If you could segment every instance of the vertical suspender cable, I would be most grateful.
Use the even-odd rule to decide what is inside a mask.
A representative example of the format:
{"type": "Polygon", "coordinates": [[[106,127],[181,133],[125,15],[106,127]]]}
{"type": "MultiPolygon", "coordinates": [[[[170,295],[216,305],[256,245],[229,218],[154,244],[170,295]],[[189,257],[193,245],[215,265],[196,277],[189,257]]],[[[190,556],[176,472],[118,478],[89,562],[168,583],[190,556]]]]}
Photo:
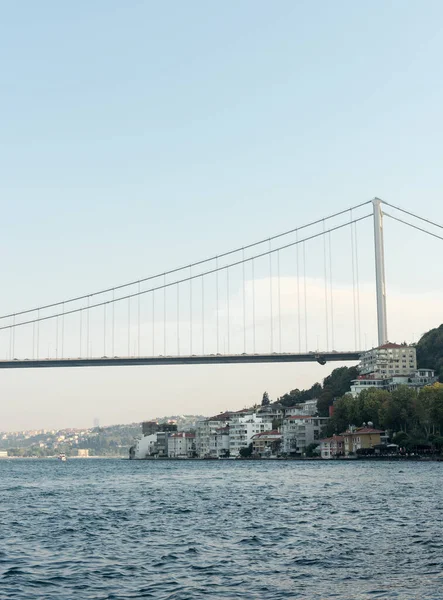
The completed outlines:
{"type": "Polygon", "coordinates": [[[35,359],[35,323],[33,323],[33,334],[32,351],[32,358],[35,359]]]}
{"type": "Polygon", "coordinates": [[[65,357],[64,356],[64,316],[65,306],[63,301],[62,308],[62,322],[61,341],[61,358],[65,357]]]}
{"type": "Polygon", "coordinates": [[[164,344],[163,342],[164,348],[164,356],[168,355],[167,354],[166,329],[166,274],[164,274],[163,281],[164,285],[163,292],[163,332],[164,344]]]}
{"type": "Polygon", "coordinates": [[[131,356],[131,351],[130,347],[131,341],[131,334],[130,330],[131,326],[131,298],[128,298],[128,310],[127,315],[128,319],[128,323],[127,328],[128,326],[127,335],[128,353],[128,357],[131,356]]]}
{"type": "Polygon", "coordinates": [[[255,306],[255,269],[254,260],[253,258],[251,262],[252,264],[252,309],[253,331],[253,352],[255,355],[256,349],[256,339],[255,306]]]}
{"type": "Polygon", "coordinates": [[[229,266],[226,270],[227,286],[227,334],[228,346],[227,351],[228,349],[228,354],[230,354],[230,297],[229,276],[229,266]]]}
{"type": "Polygon", "coordinates": [[[56,320],[56,332],[55,351],[55,357],[58,358],[58,350],[59,332],[59,318],[57,315],[56,320]]]}
{"type": "MultiPolygon", "coordinates": [[[[273,297],[272,274],[272,256],[271,252],[269,252],[269,270],[270,304],[270,351],[272,354],[274,345],[273,334],[273,297]]],[[[271,241],[269,238],[269,251],[271,250],[271,241]]]]}
{"type": "Polygon", "coordinates": [[[218,355],[219,353],[219,280],[218,261],[218,257],[216,257],[216,351],[218,355]]]}
{"type": "Polygon", "coordinates": [[[242,300],[243,304],[243,352],[246,353],[246,304],[245,289],[246,285],[245,268],[245,252],[243,247],[242,252],[242,258],[243,262],[242,264],[243,286],[242,300]]]}
{"type": "Polygon", "coordinates": [[[354,235],[352,223],[352,208],[350,211],[350,219],[351,223],[350,227],[351,231],[351,245],[352,267],[353,294],[353,308],[354,330],[354,349],[357,350],[357,337],[356,314],[356,299],[355,276],[355,263],[354,240],[354,235]]]}
{"type": "Polygon", "coordinates": [[[107,313],[107,307],[106,302],[103,306],[103,356],[106,356],[106,338],[107,320],[107,316],[106,311],[107,313]]]}
{"type": "Polygon", "coordinates": [[[361,330],[360,307],[360,292],[359,281],[358,248],[357,223],[354,223],[354,229],[355,251],[355,259],[356,281],[357,308],[357,327],[358,339],[357,337],[358,345],[358,349],[361,350],[361,330]]]}
{"type": "Polygon", "coordinates": [[[282,351],[282,338],[281,315],[281,295],[280,272],[280,253],[278,250],[277,255],[277,277],[278,289],[277,288],[278,295],[278,308],[279,330],[279,353],[283,352],[282,351]]]}
{"type": "Polygon", "coordinates": [[[40,309],[38,309],[37,314],[38,321],[37,322],[37,349],[36,351],[37,359],[39,359],[39,338],[40,320],[39,322],[40,316],[40,309]]]}
{"type": "Polygon", "coordinates": [[[331,350],[335,350],[334,327],[334,309],[333,296],[332,273],[332,260],[331,239],[331,235],[330,231],[328,235],[329,237],[329,269],[330,291],[330,303],[331,325],[331,343],[332,345],[331,350]]]}
{"type": "MultiPolygon", "coordinates": [[[[324,263],[324,286],[325,308],[325,318],[326,340],[326,350],[329,351],[329,331],[328,308],[328,289],[327,266],[327,260],[326,235],[324,232],[323,237],[324,263]]],[[[323,231],[325,231],[325,223],[323,219],[323,231]]]]}
{"type": "Polygon", "coordinates": [[[156,355],[155,354],[155,299],[154,294],[155,292],[153,290],[152,295],[152,356],[156,355]]]}
{"type": "MultiPolygon", "coordinates": [[[[298,329],[298,352],[301,353],[301,321],[300,298],[300,285],[299,262],[299,244],[297,244],[295,248],[296,248],[296,266],[297,288],[297,307],[298,329]]],[[[298,234],[296,231],[296,242],[298,239],[298,234]]]]}
{"type": "Polygon", "coordinates": [[[139,294],[137,298],[138,303],[137,308],[137,327],[138,331],[137,346],[137,353],[140,358],[141,354],[141,304],[140,285],[140,281],[138,284],[138,292],[139,294]]]}
{"type": "Polygon", "coordinates": [[[193,281],[192,278],[192,266],[190,266],[189,276],[190,278],[189,284],[190,286],[190,310],[189,308],[190,314],[190,350],[189,354],[192,355],[193,349],[193,307],[192,286],[193,281]]]}
{"type": "Polygon", "coordinates": [[[112,293],[112,357],[116,356],[115,355],[115,291],[113,288],[112,293]]]}
{"type": "Polygon", "coordinates": [[[83,313],[83,309],[81,309],[79,315],[80,315],[79,332],[79,356],[81,359],[82,355],[82,322],[83,318],[82,317],[83,313]]]}
{"type": "Polygon", "coordinates": [[[89,313],[90,313],[89,307],[90,303],[90,298],[88,295],[87,304],[87,351],[86,355],[88,359],[89,358],[90,350],[90,332],[89,327],[90,321],[90,317],[89,313]]]}
{"type": "Polygon", "coordinates": [[[178,282],[177,284],[177,298],[176,317],[177,323],[176,323],[177,345],[177,355],[180,356],[180,295],[179,288],[180,284],[178,282]]]}
{"type": "Polygon", "coordinates": [[[306,255],[305,242],[303,242],[303,267],[304,289],[304,312],[305,322],[304,326],[305,334],[305,352],[308,353],[308,325],[307,302],[307,295],[306,272],[306,255]]]}
{"type": "Polygon", "coordinates": [[[204,288],[204,278],[202,275],[201,280],[201,291],[202,297],[201,301],[202,305],[202,355],[204,355],[205,351],[205,309],[204,288]]]}

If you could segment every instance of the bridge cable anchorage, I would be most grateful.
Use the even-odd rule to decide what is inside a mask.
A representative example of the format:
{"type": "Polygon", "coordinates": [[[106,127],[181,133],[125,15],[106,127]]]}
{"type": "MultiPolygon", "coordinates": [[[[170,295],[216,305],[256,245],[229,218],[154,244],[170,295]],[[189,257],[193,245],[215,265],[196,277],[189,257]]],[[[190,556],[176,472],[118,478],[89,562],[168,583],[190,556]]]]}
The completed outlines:
{"type": "MultiPolygon", "coordinates": [[[[344,214],[348,213],[350,209],[348,208],[335,213],[323,218],[264,239],[224,253],[164,272],[167,276],[194,267],[213,261],[217,258],[223,258],[238,253],[243,249],[247,250],[254,247],[265,244],[270,240],[274,240],[311,227],[325,221],[333,219],[344,214]]],[[[0,320],[10,318],[14,315],[17,316],[48,309],[60,306],[64,303],[67,304],[129,287],[152,280],[158,279],[164,273],[160,273],[130,282],[80,296],[74,297],[53,303],[0,316],[0,320]]],[[[351,207],[356,210],[368,204],[372,204],[372,199],[351,207]]]]}
{"type": "Polygon", "coordinates": [[[176,316],[177,322],[176,326],[177,344],[177,355],[180,356],[180,303],[180,295],[179,284],[178,282],[176,287],[177,297],[177,312],[176,316]]]}
{"type": "MultiPolygon", "coordinates": [[[[327,267],[327,240],[326,233],[323,237],[323,247],[324,269],[324,288],[325,310],[325,319],[326,341],[326,351],[329,351],[329,330],[328,307],[328,290],[327,267]]],[[[325,231],[325,224],[323,221],[323,231],[325,231]]]]}
{"type": "Polygon", "coordinates": [[[352,211],[350,211],[350,215],[351,245],[352,269],[353,296],[353,312],[354,334],[354,349],[357,350],[357,327],[356,304],[356,293],[355,270],[355,262],[354,239],[354,231],[352,225],[352,211]]]}
{"type": "Polygon", "coordinates": [[[278,307],[279,329],[279,351],[281,354],[282,350],[282,337],[281,314],[281,295],[280,272],[280,254],[281,253],[277,252],[277,271],[278,287],[277,291],[278,295],[278,307]]]}
{"type": "Polygon", "coordinates": [[[271,239],[269,239],[269,272],[270,294],[270,352],[273,353],[274,343],[273,319],[273,295],[272,276],[272,252],[271,239]]]}
{"type": "Polygon", "coordinates": [[[333,351],[335,350],[334,319],[334,313],[333,290],[333,286],[332,281],[333,283],[332,268],[332,254],[331,239],[331,235],[332,234],[328,233],[329,251],[329,271],[330,293],[330,303],[331,325],[331,350],[333,351]]]}
{"type": "MultiPolygon", "coordinates": [[[[301,354],[301,322],[300,299],[300,288],[299,265],[299,248],[296,244],[296,276],[297,280],[296,284],[297,288],[297,310],[298,332],[298,350],[301,354]]],[[[298,240],[298,232],[296,232],[296,240],[298,240]]]]}
{"type": "Polygon", "coordinates": [[[256,326],[255,303],[255,271],[254,258],[251,262],[252,272],[252,309],[253,331],[253,352],[255,355],[256,347],[256,326]]]}
{"type": "Polygon", "coordinates": [[[360,308],[361,310],[360,299],[360,295],[359,272],[359,265],[358,242],[358,235],[357,224],[355,223],[350,227],[354,226],[355,251],[356,280],[357,307],[357,322],[358,330],[357,328],[358,336],[358,348],[361,348],[361,315],[360,308]]]}
{"type": "MultiPolygon", "coordinates": [[[[326,231],[314,234],[294,242],[289,243],[274,249],[274,248],[253,256],[245,258],[245,262],[249,262],[256,259],[275,253],[313,239],[315,239],[327,233],[339,230],[349,226],[352,222],[359,222],[373,217],[373,213],[370,213],[333,227],[326,231]]],[[[53,314],[42,317],[19,322],[12,325],[1,326],[0,330],[3,330],[26,325],[39,321],[41,322],[59,317],[62,313],[53,313],[53,314]]],[[[149,294],[164,288],[163,284],[158,286],[116,298],[113,302],[121,302],[128,299],[137,297],[139,295],[149,294]]],[[[203,276],[209,275],[215,272],[215,269],[211,269],[202,273],[171,282],[167,283],[165,287],[171,287],[179,283],[185,283],[203,276]]],[[[95,303],[96,304],[89,304],[89,295],[88,298],[88,306],[72,309],[63,314],[68,315],[77,313],[81,310],[89,311],[93,309],[102,306],[105,302],[109,304],[108,300],[95,303]]],[[[219,271],[226,270],[242,264],[243,260],[239,260],[219,267],[219,271]]],[[[25,312],[33,312],[40,309],[34,309],[30,311],[25,312]]],[[[57,303],[58,306],[63,303],[57,303]]]]}
{"type": "Polygon", "coordinates": [[[413,224],[403,220],[388,213],[384,212],[383,211],[384,216],[386,216],[403,224],[427,234],[433,237],[438,239],[443,240],[443,237],[436,234],[432,232],[426,230],[413,224]]]}

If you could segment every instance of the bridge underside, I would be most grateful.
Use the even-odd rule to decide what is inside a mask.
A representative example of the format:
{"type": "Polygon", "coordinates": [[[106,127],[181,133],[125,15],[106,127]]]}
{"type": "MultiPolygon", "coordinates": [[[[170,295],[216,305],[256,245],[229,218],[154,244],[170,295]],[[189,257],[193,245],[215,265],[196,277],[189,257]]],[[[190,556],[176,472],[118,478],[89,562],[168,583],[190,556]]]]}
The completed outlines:
{"type": "Polygon", "coordinates": [[[0,361],[0,369],[35,368],[102,367],[140,365],[138,366],[153,365],[186,365],[190,364],[201,365],[224,364],[285,363],[308,362],[316,362],[323,364],[330,362],[358,361],[362,352],[344,352],[316,353],[312,352],[303,354],[295,353],[288,353],[225,355],[162,356],[152,357],[117,357],[111,358],[107,357],[95,358],[21,360],[0,361]]]}

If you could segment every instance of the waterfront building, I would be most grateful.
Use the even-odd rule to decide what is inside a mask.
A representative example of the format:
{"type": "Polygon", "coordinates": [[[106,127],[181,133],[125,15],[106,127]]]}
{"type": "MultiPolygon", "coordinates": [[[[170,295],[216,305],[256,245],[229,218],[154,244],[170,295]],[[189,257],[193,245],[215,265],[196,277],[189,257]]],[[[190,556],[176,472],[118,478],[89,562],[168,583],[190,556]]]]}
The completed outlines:
{"type": "Polygon", "coordinates": [[[197,455],[201,458],[210,457],[217,457],[216,444],[215,439],[217,435],[217,430],[226,426],[230,419],[233,413],[229,412],[225,412],[215,416],[196,422],[196,434],[195,443],[197,455]]]}
{"type": "Polygon", "coordinates": [[[229,422],[226,426],[217,428],[211,433],[209,441],[210,449],[210,456],[214,456],[218,458],[224,458],[229,457],[230,429],[229,422]]]}
{"type": "Polygon", "coordinates": [[[357,450],[364,449],[374,448],[374,446],[381,444],[383,435],[383,442],[385,439],[383,431],[373,428],[371,423],[368,424],[358,428],[353,426],[349,427],[347,431],[341,434],[343,438],[344,450],[345,457],[351,454],[355,454],[357,450]]]}
{"type": "Polygon", "coordinates": [[[195,434],[183,432],[169,434],[168,443],[168,457],[173,458],[193,458],[195,455],[195,434]]]}
{"type": "Polygon", "coordinates": [[[151,433],[153,434],[143,436],[136,441],[135,445],[130,449],[130,458],[135,459],[144,459],[153,456],[156,452],[157,437],[157,433],[151,433]]]}
{"type": "Polygon", "coordinates": [[[321,458],[326,459],[330,459],[339,457],[344,455],[344,440],[343,436],[332,435],[334,436],[320,440],[320,454],[321,458]]]}
{"type": "Polygon", "coordinates": [[[276,457],[280,450],[282,441],[282,433],[278,430],[273,430],[255,434],[252,438],[253,450],[253,454],[261,458],[276,457]]]}
{"type": "Polygon", "coordinates": [[[298,415],[293,415],[284,418],[282,426],[283,441],[282,450],[286,455],[304,455],[308,446],[316,441],[320,439],[322,428],[329,422],[329,417],[325,417],[298,415]]]}
{"type": "Polygon", "coordinates": [[[239,457],[240,449],[247,447],[252,441],[253,436],[258,433],[262,433],[272,429],[272,422],[264,419],[258,416],[254,413],[241,416],[241,413],[234,413],[231,418],[229,433],[229,453],[230,457],[239,457]]]}

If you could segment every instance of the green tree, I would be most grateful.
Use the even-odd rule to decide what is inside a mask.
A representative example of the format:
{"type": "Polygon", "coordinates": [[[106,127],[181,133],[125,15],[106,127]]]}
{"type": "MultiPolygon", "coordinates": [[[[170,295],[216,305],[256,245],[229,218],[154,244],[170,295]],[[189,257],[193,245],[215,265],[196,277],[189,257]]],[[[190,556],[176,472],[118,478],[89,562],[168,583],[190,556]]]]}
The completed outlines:
{"type": "Polygon", "coordinates": [[[239,453],[242,458],[247,458],[251,456],[253,451],[253,446],[251,442],[247,447],[241,447],[239,453]]]}
{"type": "Polygon", "coordinates": [[[264,406],[268,406],[270,403],[270,399],[268,393],[265,391],[263,395],[261,405],[264,406]]]}

